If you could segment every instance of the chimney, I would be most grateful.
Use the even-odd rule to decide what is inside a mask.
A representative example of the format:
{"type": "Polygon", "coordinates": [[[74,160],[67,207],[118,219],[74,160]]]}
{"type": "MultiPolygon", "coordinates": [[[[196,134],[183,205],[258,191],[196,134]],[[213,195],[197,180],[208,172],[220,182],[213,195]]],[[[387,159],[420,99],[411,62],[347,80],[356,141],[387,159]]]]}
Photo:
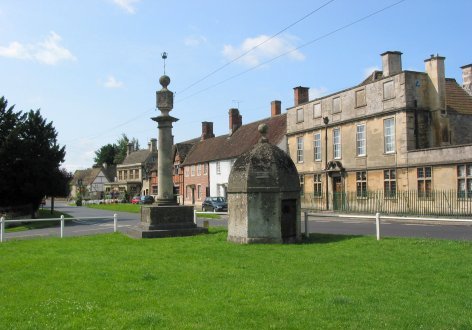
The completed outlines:
{"type": "Polygon", "coordinates": [[[128,143],[127,148],[127,155],[129,155],[134,151],[134,147],[133,143],[128,143]]]}
{"type": "Polygon", "coordinates": [[[438,55],[431,55],[431,58],[425,60],[425,70],[429,78],[431,83],[429,91],[429,101],[431,110],[446,110],[445,74],[445,66],[444,64],[445,58],[438,55]]]}
{"type": "Polygon", "coordinates": [[[214,133],[213,132],[213,122],[208,122],[204,121],[206,122],[202,122],[202,130],[201,141],[211,138],[215,137],[214,133]]]}
{"type": "Polygon", "coordinates": [[[149,148],[150,151],[153,152],[157,151],[157,139],[153,138],[152,138],[148,144],[149,148]]]}
{"type": "Polygon", "coordinates": [[[273,117],[281,114],[281,101],[277,100],[275,100],[271,102],[271,117],[273,117]]]}
{"type": "Polygon", "coordinates": [[[398,51],[388,51],[381,54],[382,58],[382,66],[383,76],[386,77],[397,74],[401,72],[402,72],[402,68],[401,57],[402,53],[398,51]]]}
{"type": "Polygon", "coordinates": [[[463,83],[462,87],[468,94],[472,96],[472,64],[470,64],[461,67],[462,71],[462,75],[463,83]]]}
{"type": "Polygon", "coordinates": [[[235,108],[231,108],[230,110],[229,108],[229,124],[230,134],[233,134],[242,124],[242,117],[239,112],[239,110],[235,108]]]}
{"type": "Polygon", "coordinates": [[[298,106],[300,104],[305,103],[309,101],[309,89],[310,88],[306,87],[299,86],[294,88],[294,106],[298,106]]]}

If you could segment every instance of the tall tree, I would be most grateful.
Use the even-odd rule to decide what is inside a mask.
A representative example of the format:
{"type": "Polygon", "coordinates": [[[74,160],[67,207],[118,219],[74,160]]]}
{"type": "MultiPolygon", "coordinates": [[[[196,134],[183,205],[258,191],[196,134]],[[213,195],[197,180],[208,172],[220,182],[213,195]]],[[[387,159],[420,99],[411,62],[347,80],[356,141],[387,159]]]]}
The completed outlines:
{"type": "Polygon", "coordinates": [[[109,144],[102,146],[99,150],[95,151],[95,155],[96,155],[94,159],[95,164],[99,166],[103,165],[105,163],[108,165],[113,165],[118,149],[116,145],[114,144],[109,144]]]}
{"type": "Polygon", "coordinates": [[[47,193],[51,183],[56,179],[55,174],[64,160],[66,147],[57,145],[57,133],[51,122],[47,122],[41,115],[39,110],[32,110],[25,114],[15,113],[13,106],[9,108],[6,100],[3,96],[0,100],[0,160],[0,205],[9,206],[28,204],[32,205],[34,212],[39,206],[42,199],[47,193]]]}

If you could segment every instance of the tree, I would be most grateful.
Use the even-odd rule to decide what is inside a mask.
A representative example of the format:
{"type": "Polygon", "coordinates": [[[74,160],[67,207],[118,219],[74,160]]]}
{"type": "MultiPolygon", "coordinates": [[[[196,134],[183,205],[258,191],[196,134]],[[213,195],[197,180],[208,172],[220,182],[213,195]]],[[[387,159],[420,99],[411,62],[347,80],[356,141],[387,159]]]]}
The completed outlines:
{"type": "Polygon", "coordinates": [[[8,108],[8,103],[3,96],[0,100],[0,160],[0,206],[31,205],[34,212],[38,209],[42,199],[47,194],[52,184],[58,177],[59,166],[64,160],[66,147],[57,145],[57,133],[51,122],[47,122],[41,115],[39,110],[31,110],[24,114],[22,112],[14,113],[14,106],[8,108]]]}
{"type": "Polygon", "coordinates": [[[100,150],[95,151],[95,156],[94,161],[96,165],[100,166],[106,163],[107,165],[111,165],[115,164],[114,161],[117,154],[118,149],[116,145],[114,144],[108,144],[103,146],[99,149],[100,150]]]}
{"type": "Polygon", "coordinates": [[[51,197],[51,214],[54,210],[54,197],[68,197],[70,193],[70,184],[73,177],[73,173],[69,172],[64,168],[55,168],[52,174],[54,178],[48,188],[46,195],[51,197]]]}
{"type": "Polygon", "coordinates": [[[117,144],[117,152],[115,156],[114,163],[117,164],[121,164],[124,160],[126,157],[127,153],[128,143],[130,142],[127,136],[123,132],[122,137],[118,139],[117,144]]]}

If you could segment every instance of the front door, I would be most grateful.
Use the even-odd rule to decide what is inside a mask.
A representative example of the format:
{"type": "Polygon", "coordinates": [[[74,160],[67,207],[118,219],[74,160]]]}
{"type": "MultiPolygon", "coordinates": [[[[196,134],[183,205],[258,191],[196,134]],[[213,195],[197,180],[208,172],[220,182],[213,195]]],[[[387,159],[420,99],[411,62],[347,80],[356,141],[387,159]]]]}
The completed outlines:
{"type": "Polygon", "coordinates": [[[345,195],[343,189],[342,181],[342,177],[340,176],[333,176],[332,180],[333,184],[333,210],[342,210],[344,206],[345,200],[345,195]]]}
{"type": "Polygon", "coordinates": [[[286,200],[282,200],[281,207],[282,207],[281,226],[281,234],[283,242],[292,242],[296,240],[297,228],[296,230],[297,216],[297,209],[296,205],[297,201],[294,199],[290,199],[286,200]]]}

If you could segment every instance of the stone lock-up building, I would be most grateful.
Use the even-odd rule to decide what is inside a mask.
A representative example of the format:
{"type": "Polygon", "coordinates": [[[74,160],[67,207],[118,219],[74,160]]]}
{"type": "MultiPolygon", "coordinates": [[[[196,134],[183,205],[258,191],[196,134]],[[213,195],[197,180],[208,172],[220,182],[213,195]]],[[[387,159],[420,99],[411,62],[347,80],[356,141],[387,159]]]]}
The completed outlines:
{"type": "Polygon", "coordinates": [[[472,215],[472,98],[471,94],[472,65],[462,66],[463,87],[454,80],[445,77],[445,57],[431,55],[425,62],[425,73],[402,70],[401,52],[389,51],[381,54],[383,71],[375,71],[359,85],[322,97],[309,100],[308,87],[294,87],[294,106],[288,109],[287,128],[289,152],[299,171],[302,188],[302,203],[304,208],[405,214],[472,215]]]}
{"type": "Polygon", "coordinates": [[[258,130],[263,136],[255,146],[237,158],[231,170],[228,187],[228,206],[229,210],[228,231],[228,241],[239,243],[287,243],[296,242],[301,239],[300,228],[300,187],[296,168],[292,160],[286,153],[276,146],[271,144],[266,136],[268,125],[260,124],[258,130]]]}

